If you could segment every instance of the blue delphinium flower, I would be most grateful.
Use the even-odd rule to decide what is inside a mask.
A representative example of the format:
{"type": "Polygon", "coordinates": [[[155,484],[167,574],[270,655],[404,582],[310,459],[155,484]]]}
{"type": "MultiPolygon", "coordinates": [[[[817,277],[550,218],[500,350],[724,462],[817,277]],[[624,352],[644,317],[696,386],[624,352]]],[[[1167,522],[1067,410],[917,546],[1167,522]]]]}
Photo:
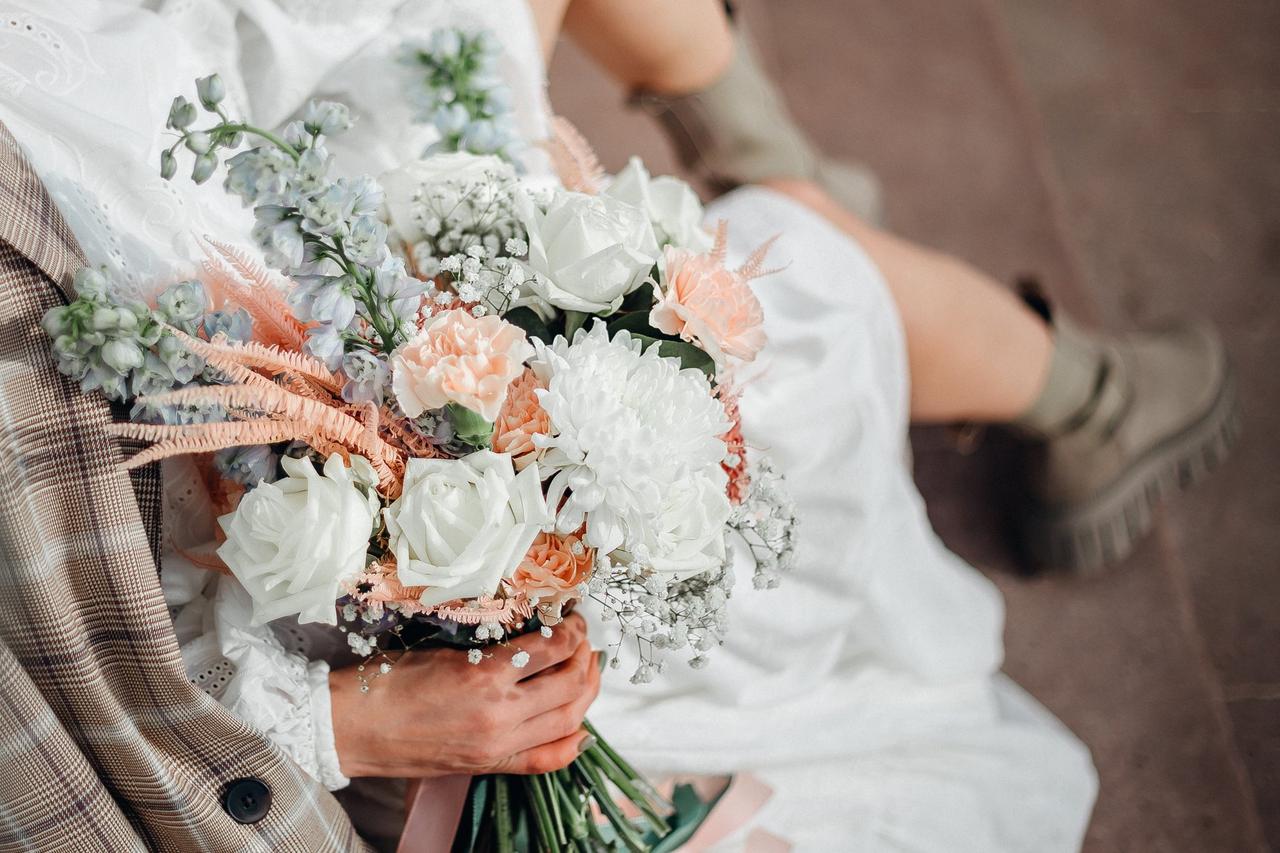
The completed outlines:
{"type": "Polygon", "coordinates": [[[227,448],[216,452],[213,459],[215,470],[224,477],[240,484],[251,487],[263,482],[273,482],[277,477],[279,455],[268,445],[253,445],[227,448]]]}
{"type": "Polygon", "coordinates": [[[341,392],[343,399],[349,403],[358,404],[373,402],[381,406],[385,400],[389,376],[388,364],[368,351],[355,350],[344,355],[341,363],[342,371],[349,378],[341,392]]]}

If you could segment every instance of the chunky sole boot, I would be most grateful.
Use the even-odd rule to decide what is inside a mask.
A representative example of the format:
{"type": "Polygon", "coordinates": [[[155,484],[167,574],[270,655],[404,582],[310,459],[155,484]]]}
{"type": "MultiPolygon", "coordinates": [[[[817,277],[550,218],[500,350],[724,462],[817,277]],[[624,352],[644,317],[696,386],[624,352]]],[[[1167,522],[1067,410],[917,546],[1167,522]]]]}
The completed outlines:
{"type": "Polygon", "coordinates": [[[736,29],[734,60],[720,79],[702,91],[674,96],[638,90],[629,103],[657,119],[669,138],[683,166],[721,190],[772,179],[793,178],[814,180],[844,207],[870,223],[882,226],[884,219],[880,182],[867,167],[827,158],[815,151],[786,109],[782,98],[759,64],[747,34],[740,28],[736,29]]]}
{"type": "Polygon", "coordinates": [[[1021,524],[1022,543],[1028,557],[1036,566],[1092,575],[1123,560],[1152,528],[1158,507],[1170,497],[1198,483],[1226,457],[1239,431],[1238,399],[1230,365],[1218,334],[1205,325],[1110,337],[1090,336],[1061,321],[1055,323],[1055,354],[1044,398],[1022,422],[1024,433],[1031,433],[1021,524]],[[1072,396],[1068,383],[1078,383],[1087,376],[1090,389],[1079,406],[1062,404],[1072,396]]]}

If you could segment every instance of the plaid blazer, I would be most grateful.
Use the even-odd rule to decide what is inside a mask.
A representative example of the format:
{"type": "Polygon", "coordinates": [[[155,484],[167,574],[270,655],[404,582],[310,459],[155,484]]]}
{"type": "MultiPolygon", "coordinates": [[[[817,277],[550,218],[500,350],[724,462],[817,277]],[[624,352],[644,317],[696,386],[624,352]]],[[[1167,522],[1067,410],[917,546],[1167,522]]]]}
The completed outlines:
{"type": "Polygon", "coordinates": [[[259,733],[188,682],[161,589],[143,518],[150,518],[151,542],[158,541],[159,487],[154,470],[137,479],[138,497],[120,468],[121,448],[102,431],[112,416],[105,400],[82,392],[55,370],[40,320],[47,308],[67,300],[66,282],[84,260],[71,232],[6,128],[0,122],[0,769],[0,850],[272,851],[279,853],[368,850],[335,799],[259,733]]]}

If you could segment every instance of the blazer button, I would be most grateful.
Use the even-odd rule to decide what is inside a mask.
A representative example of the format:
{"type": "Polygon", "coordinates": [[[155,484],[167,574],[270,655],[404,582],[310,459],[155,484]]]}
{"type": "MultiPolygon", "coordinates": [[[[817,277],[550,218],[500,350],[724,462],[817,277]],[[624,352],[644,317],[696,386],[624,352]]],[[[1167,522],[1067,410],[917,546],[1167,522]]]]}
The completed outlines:
{"type": "Polygon", "coordinates": [[[238,822],[246,824],[256,823],[268,814],[271,803],[271,791],[265,783],[256,778],[241,778],[231,781],[227,786],[223,800],[224,808],[232,818],[238,822]]]}

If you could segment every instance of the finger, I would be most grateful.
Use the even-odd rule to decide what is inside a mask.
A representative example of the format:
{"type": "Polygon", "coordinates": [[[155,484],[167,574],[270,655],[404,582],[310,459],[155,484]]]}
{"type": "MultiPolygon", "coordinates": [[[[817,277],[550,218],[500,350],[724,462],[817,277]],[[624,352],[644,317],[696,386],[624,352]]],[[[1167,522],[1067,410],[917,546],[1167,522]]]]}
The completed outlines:
{"type": "Polygon", "coordinates": [[[552,742],[568,736],[581,728],[584,717],[599,692],[600,680],[599,671],[591,666],[585,687],[568,703],[544,712],[530,719],[514,734],[518,739],[511,744],[514,753],[552,742]]]}
{"type": "Polygon", "coordinates": [[[578,648],[586,642],[585,623],[580,618],[567,620],[554,628],[551,638],[536,632],[519,637],[509,642],[509,652],[513,655],[521,651],[527,652],[531,659],[521,670],[516,670],[519,680],[523,681],[570,658],[578,648]]]}
{"type": "Polygon", "coordinates": [[[517,753],[501,762],[488,772],[526,775],[550,773],[568,766],[586,749],[594,743],[594,737],[585,732],[579,731],[554,742],[517,753]]]}
{"type": "Polygon", "coordinates": [[[545,711],[567,704],[591,688],[593,672],[598,677],[598,670],[595,666],[594,654],[584,641],[569,659],[540,673],[536,677],[519,682],[514,686],[526,706],[529,719],[545,711]]]}

